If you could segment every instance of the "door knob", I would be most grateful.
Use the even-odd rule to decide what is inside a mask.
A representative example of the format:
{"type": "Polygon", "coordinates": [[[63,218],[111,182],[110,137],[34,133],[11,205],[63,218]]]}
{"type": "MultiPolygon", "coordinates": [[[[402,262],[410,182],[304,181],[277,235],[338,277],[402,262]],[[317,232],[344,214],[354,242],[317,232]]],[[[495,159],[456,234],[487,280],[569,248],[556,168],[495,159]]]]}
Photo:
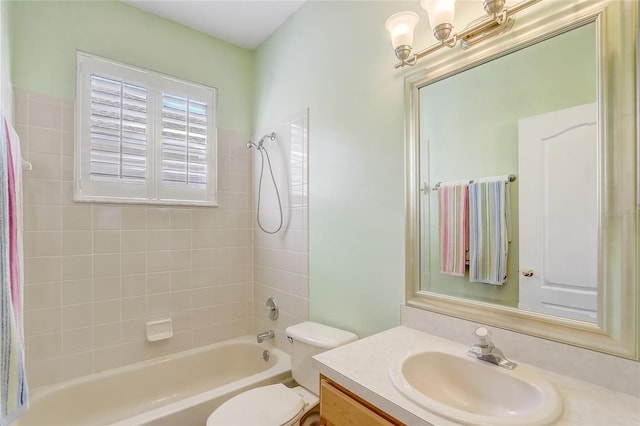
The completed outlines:
{"type": "Polygon", "coordinates": [[[533,276],[534,272],[532,269],[528,268],[522,271],[522,275],[526,277],[530,277],[533,276]]]}

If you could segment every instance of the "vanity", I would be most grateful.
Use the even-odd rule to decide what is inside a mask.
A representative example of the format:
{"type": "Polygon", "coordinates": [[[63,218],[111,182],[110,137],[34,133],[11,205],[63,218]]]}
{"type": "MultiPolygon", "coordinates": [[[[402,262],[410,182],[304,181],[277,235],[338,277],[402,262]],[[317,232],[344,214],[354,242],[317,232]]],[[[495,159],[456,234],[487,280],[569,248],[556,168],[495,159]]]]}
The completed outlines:
{"type": "MultiPolygon", "coordinates": [[[[409,352],[416,353],[439,350],[444,347],[458,349],[460,357],[466,357],[468,346],[454,342],[404,326],[399,326],[365,338],[347,345],[315,356],[314,365],[321,375],[322,384],[342,398],[341,407],[343,411],[341,422],[326,422],[321,424],[378,425],[457,425],[462,424],[450,418],[441,417],[413,402],[395,387],[390,377],[390,369],[394,363],[406,356],[409,352]],[[373,414],[383,422],[358,422],[361,416],[373,414]]],[[[559,417],[550,424],[563,425],[635,425],[640,421],[640,398],[527,365],[516,360],[519,364],[515,369],[524,368],[533,370],[553,386],[561,399],[562,411],[559,417]]],[[[321,392],[321,416],[328,410],[331,417],[333,408],[327,408],[334,396],[321,392]]],[[[505,355],[509,356],[509,347],[503,347],[505,355]]]]}

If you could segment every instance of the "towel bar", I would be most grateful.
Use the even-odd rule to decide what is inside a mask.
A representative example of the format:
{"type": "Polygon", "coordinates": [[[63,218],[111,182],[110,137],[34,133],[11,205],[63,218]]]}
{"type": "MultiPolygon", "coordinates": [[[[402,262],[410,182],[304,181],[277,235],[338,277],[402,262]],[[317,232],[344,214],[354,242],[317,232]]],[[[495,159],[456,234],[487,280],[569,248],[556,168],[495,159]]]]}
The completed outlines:
{"type": "MultiPolygon", "coordinates": [[[[515,174],[510,174],[507,176],[508,180],[504,183],[514,182],[516,179],[517,178],[515,174]]],[[[439,189],[442,182],[438,182],[434,187],[434,190],[438,190],[439,189]]],[[[474,182],[474,180],[473,179],[468,182],[470,184],[474,182]]]]}

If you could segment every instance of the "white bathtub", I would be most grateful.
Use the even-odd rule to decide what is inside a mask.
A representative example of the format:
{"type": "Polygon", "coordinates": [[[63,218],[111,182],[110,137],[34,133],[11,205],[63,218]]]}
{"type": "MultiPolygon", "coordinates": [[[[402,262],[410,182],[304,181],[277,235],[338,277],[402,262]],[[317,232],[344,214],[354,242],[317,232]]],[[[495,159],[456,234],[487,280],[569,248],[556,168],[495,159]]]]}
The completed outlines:
{"type": "Polygon", "coordinates": [[[34,393],[30,400],[31,409],[16,422],[14,426],[41,425],[87,426],[108,425],[118,426],[131,425],[159,425],[202,426],[211,412],[225,401],[244,390],[263,385],[287,381],[291,376],[289,355],[279,350],[256,342],[254,335],[219,343],[189,351],[120,368],[66,382],[34,393]],[[266,348],[270,351],[269,361],[263,361],[263,352],[266,348]]]}

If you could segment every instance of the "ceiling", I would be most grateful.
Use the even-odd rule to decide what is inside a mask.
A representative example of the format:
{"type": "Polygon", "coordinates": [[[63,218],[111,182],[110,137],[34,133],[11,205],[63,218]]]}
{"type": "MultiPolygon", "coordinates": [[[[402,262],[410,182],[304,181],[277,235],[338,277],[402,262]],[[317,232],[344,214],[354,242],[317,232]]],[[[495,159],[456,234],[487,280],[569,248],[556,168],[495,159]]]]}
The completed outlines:
{"type": "Polygon", "coordinates": [[[255,49],[279,27],[303,4],[305,0],[121,0],[122,2],[210,35],[238,46],[250,49],[255,49]]]}

